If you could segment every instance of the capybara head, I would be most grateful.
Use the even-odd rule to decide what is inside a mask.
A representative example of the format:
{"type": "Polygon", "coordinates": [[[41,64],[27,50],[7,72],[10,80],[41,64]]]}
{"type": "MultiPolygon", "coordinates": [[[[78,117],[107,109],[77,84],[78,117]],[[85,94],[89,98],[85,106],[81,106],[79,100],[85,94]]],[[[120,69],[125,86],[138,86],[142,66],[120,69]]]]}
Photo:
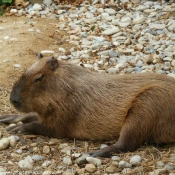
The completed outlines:
{"type": "Polygon", "coordinates": [[[13,88],[10,96],[10,100],[16,109],[22,112],[47,112],[49,107],[51,111],[51,109],[53,104],[54,97],[58,90],[57,90],[55,86],[56,80],[57,82],[55,73],[59,66],[58,60],[56,58],[52,57],[53,58],[43,58],[34,63],[20,78],[15,84],[13,88]],[[54,91],[56,93],[51,93],[54,91]]]}

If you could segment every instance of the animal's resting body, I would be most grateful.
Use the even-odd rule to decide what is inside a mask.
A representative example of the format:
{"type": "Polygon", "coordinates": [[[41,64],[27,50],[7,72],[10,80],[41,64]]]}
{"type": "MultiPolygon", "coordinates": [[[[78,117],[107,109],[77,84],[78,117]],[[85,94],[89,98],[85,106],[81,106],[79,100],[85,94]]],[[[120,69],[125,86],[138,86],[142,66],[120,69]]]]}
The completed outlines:
{"type": "Polygon", "coordinates": [[[42,58],[31,66],[21,77],[15,84],[11,93],[10,99],[15,108],[22,112],[28,113],[31,112],[36,112],[38,116],[32,114],[21,116],[2,116],[0,122],[6,122],[17,121],[22,119],[25,124],[9,129],[15,132],[38,134],[51,137],[62,138],[67,138],[85,140],[103,140],[118,139],[117,143],[94,153],[93,156],[110,156],[113,152],[118,153],[122,152],[133,151],[140,147],[144,143],[175,143],[175,79],[166,75],[161,75],[152,73],[125,75],[109,75],[92,72],[81,67],[65,62],[58,61],[54,58],[42,58]]]}

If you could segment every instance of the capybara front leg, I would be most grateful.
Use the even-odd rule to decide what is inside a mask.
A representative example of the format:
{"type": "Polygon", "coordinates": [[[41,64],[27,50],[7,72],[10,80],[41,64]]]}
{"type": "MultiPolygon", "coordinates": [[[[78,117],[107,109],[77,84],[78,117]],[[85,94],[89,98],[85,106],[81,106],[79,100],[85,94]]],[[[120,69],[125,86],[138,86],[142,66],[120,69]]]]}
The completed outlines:
{"type": "Polygon", "coordinates": [[[53,130],[50,128],[48,128],[43,125],[38,121],[33,122],[27,123],[20,125],[19,125],[12,127],[8,128],[8,131],[11,133],[29,134],[38,135],[46,136],[51,137],[55,137],[55,133],[54,130],[53,130]]]}
{"type": "Polygon", "coordinates": [[[0,123],[10,124],[11,123],[16,123],[20,121],[24,122],[22,123],[27,123],[31,122],[36,121],[38,120],[37,115],[38,117],[37,113],[31,112],[31,113],[20,115],[17,114],[5,115],[0,116],[0,123]]]}

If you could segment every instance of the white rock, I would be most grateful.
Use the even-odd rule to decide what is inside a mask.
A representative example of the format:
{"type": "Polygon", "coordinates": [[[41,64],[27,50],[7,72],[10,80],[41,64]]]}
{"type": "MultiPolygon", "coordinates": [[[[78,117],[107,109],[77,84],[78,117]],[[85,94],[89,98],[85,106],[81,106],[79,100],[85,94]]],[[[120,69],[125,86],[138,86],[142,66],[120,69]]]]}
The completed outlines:
{"type": "Polygon", "coordinates": [[[42,50],[40,53],[44,55],[50,54],[54,54],[54,51],[48,50],[42,50]]]}
{"type": "Polygon", "coordinates": [[[35,30],[32,28],[30,28],[26,31],[30,32],[34,32],[35,30]]]}
{"type": "Polygon", "coordinates": [[[65,163],[67,165],[72,165],[72,161],[70,157],[67,156],[63,158],[63,163],[65,163]]]}
{"type": "Polygon", "coordinates": [[[172,58],[170,57],[164,57],[163,60],[166,61],[172,61],[172,58]]]}
{"type": "Polygon", "coordinates": [[[18,41],[18,38],[10,38],[10,41],[18,41]]]}
{"type": "Polygon", "coordinates": [[[114,19],[116,20],[112,20],[112,24],[114,25],[118,25],[120,21],[120,19],[114,19]]]}
{"type": "Polygon", "coordinates": [[[50,165],[51,165],[51,161],[47,161],[49,160],[45,161],[42,165],[42,167],[46,167],[50,165]]]}
{"type": "Polygon", "coordinates": [[[81,154],[79,153],[73,153],[72,156],[73,158],[77,158],[81,156],[81,154]]]}
{"type": "Polygon", "coordinates": [[[108,72],[106,73],[113,74],[114,74],[118,72],[119,70],[119,69],[115,67],[111,67],[106,70],[108,72]]]}
{"type": "Polygon", "coordinates": [[[93,13],[92,13],[88,11],[84,14],[87,16],[85,17],[90,19],[94,17],[93,13]]]}
{"type": "Polygon", "coordinates": [[[5,36],[4,39],[5,40],[9,40],[10,37],[9,36],[5,36]]]}
{"type": "Polygon", "coordinates": [[[63,48],[59,48],[58,50],[61,52],[65,53],[67,51],[63,48]]]}
{"type": "Polygon", "coordinates": [[[120,167],[118,168],[131,168],[132,166],[132,165],[124,161],[120,161],[118,166],[120,167]]]}
{"type": "Polygon", "coordinates": [[[8,138],[2,138],[0,141],[0,151],[4,150],[8,147],[10,142],[8,138]]]}
{"type": "Polygon", "coordinates": [[[115,166],[112,164],[106,168],[105,171],[107,173],[111,173],[109,174],[113,173],[112,174],[116,171],[116,166],[115,166]]]}
{"type": "Polygon", "coordinates": [[[42,6],[41,5],[36,3],[36,4],[33,5],[33,9],[34,11],[38,11],[42,10],[42,6]]]}
{"type": "MultiPolygon", "coordinates": [[[[162,161],[158,161],[157,163],[156,161],[156,168],[161,168],[165,165],[162,161]]],[[[174,73],[174,75],[175,75],[175,74],[174,73]]],[[[174,76],[174,78],[175,78],[175,77],[174,76]]]]}
{"type": "Polygon", "coordinates": [[[10,143],[9,138],[2,138],[0,141],[0,151],[3,150],[4,150],[8,147],[10,143]]]}
{"type": "Polygon", "coordinates": [[[86,68],[93,68],[93,65],[89,64],[84,64],[82,65],[86,68]]]}
{"type": "Polygon", "coordinates": [[[141,0],[131,0],[132,4],[133,3],[139,4],[141,0]]]}
{"type": "Polygon", "coordinates": [[[84,6],[79,9],[81,12],[86,12],[87,11],[87,7],[84,6]]]}
{"type": "Polygon", "coordinates": [[[46,6],[50,6],[52,4],[52,0],[43,0],[43,4],[48,5],[46,6]]]}
{"type": "Polygon", "coordinates": [[[149,8],[149,6],[141,5],[140,5],[134,9],[137,11],[142,11],[149,8]]]}
{"type": "Polygon", "coordinates": [[[84,22],[88,24],[96,23],[97,19],[95,18],[91,18],[93,19],[84,19],[84,22]]]}
{"type": "Polygon", "coordinates": [[[172,60],[171,64],[174,68],[175,66],[175,60],[172,60]]]}
{"type": "Polygon", "coordinates": [[[172,77],[175,78],[175,74],[171,73],[167,74],[167,75],[172,77]]]}
{"type": "Polygon", "coordinates": [[[130,25],[130,23],[124,22],[118,22],[118,24],[119,26],[124,28],[130,25]]]}
{"type": "Polygon", "coordinates": [[[17,142],[17,141],[14,136],[10,136],[9,138],[10,144],[12,147],[16,146],[17,142]]]}
{"type": "Polygon", "coordinates": [[[19,64],[14,64],[15,69],[16,68],[20,68],[22,66],[19,64]]]}
{"type": "Polygon", "coordinates": [[[10,12],[12,14],[14,14],[18,12],[17,9],[11,9],[10,12]]]}
{"type": "Polygon", "coordinates": [[[5,30],[5,28],[0,26],[0,30],[5,30]]]}
{"type": "Polygon", "coordinates": [[[97,158],[91,157],[86,157],[87,162],[88,162],[96,166],[101,166],[101,160],[97,158]]]}
{"type": "Polygon", "coordinates": [[[109,50],[105,50],[107,51],[98,52],[97,55],[109,56],[109,50]]]}
{"type": "Polygon", "coordinates": [[[87,157],[89,157],[89,154],[83,154],[82,156],[76,159],[76,163],[79,165],[86,163],[87,163],[86,158],[87,157]]]}
{"type": "Polygon", "coordinates": [[[90,55],[88,54],[83,54],[79,57],[85,59],[91,58],[90,57],[90,55]]]}
{"type": "Polygon", "coordinates": [[[102,8],[98,8],[97,11],[99,13],[103,13],[104,11],[104,9],[102,8]]]}
{"type": "Polygon", "coordinates": [[[96,169],[95,165],[91,164],[88,164],[85,166],[85,170],[90,173],[92,173],[96,171],[96,169]]]}
{"type": "Polygon", "coordinates": [[[108,145],[106,144],[101,144],[100,149],[102,149],[108,147],[108,145]]]}
{"type": "Polygon", "coordinates": [[[130,2],[129,0],[120,0],[121,3],[125,3],[130,2]]]}
{"type": "Polygon", "coordinates": [[[105,19],[111,15],[107,14],[109,13],[103,12],[101,15],[103,19],[105,19]]]}
{"type": "Polygon", "coordinates": [[[149,26],[150,29],[164,29],[165,28],[165,24],[160,24],[150,23],[149,26]]]}
{"type": "Polygon", "coordinates": [[[41,33],[41,30],[40,29],[36,29],[37,34],[38,33],[41,33]]]}
{"type": "Polygon", "coordinates": [[[121,30],[117,27],[112,27],[114,28],[108,29],[102,32],[102,34],[107,35],[111,35],[116,33],[120,31],[121,30]]]}
{"type": "Polygon", "coordinates": [[[135,166],[140,165],[142,158],[138,155],[133,156],[130,160],[130,163],[135,166]]]}
{"type": "Polygon", "coordinates": [[[106,8],[105,11],[106,12],[111,15],[115,15],[116,14],[116,10],[108,8],[106,8]]]}
{"type": "Polygon", "coordinates": [[[123,51],[125,52],[123,53],[130,53],[134,52],[134,49],[127,49],[123,51]]]}
{"type": "Polygon", "coordinates": [[[50,153],[50,147],[48,145],[44,145],[46,146],[43,146],[43,153],[47,154],[50,153]]]}
{"type": "Polygon", "coordinates": [[[16,150],[17,153],[20,154],[22,153],[22,149],[20,149],[16,150]]]}
{"type": "Polygon", "coordinates": [[[67,11],[65,10],[58,10],[57,12],[59,15],[65,13],[67,11]]]}
{"type": "Polygon", "coordinates": [[[33,161],[31,157],[32,156],[27,156],[24,160],[20,160],[18,163],[18,166],[22,169],[32,169],[33,167],[33,161]]]}
{"type": "Polygon", "coordinates": [[[168,28],[169,31],[175,31],[175,19],[174,21],[168,28]]]}
{"type": "Polygon", "coordinates": [[[131,174],[132,172],[131,168],[124,168],[122,172],[122,174],[131,174]]]}
{"type": "Polygon", "coordinates": [[[118,156],[112,156],[111,159],[113,161],[119,161],[120,159],[120,157],[118,156]]]}
{"type": "Polygon", "coordinates": [[[132,24],[139,24],[143,22],[144,20],[145,22],[145,17],[143,16],[136,16],[138,17],[134,18],[132,22],[134,23],[132,24]]]}
{"type": "Polygon", "coordinates": [[[122,17],[121,20],[121,22],[126,23],[132,24],[131,23],[131,18],[129,17],[122,17]]]}
{"type": "Polygon", "coordinates": [[[44,159],[44,157],[39,155],[34,155],[33,157],[32,155],[32,160],[36,161],[40,161],[44,159]]]}

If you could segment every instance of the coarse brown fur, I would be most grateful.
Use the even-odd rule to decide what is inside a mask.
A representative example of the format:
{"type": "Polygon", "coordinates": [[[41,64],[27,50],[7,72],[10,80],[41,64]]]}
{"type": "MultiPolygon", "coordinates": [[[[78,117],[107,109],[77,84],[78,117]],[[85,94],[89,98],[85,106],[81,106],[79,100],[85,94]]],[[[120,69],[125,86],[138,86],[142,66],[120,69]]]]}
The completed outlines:
{"type": "Polygon", "coordinates": [[[166,75],[161,75],[152,73],[124,75],[110,75],[92,72],[81,67],[65,62],[58,61],[54,58],[43,58],[30,67],[15,84],[11,93],[11,102],[21,112],[37,112],[39,121],[34,121],[13,129],[24,133],[31,133],[44,135],[58,138],[63,137],[74,139],[72,138],[87,140],[103,140],[118,139],[117,143],[94,153],[93,156],[110,156],[113,152],[117,153],[119,152],[134,151],[144,143],[175,143],[175,79],[166,75]]]}

